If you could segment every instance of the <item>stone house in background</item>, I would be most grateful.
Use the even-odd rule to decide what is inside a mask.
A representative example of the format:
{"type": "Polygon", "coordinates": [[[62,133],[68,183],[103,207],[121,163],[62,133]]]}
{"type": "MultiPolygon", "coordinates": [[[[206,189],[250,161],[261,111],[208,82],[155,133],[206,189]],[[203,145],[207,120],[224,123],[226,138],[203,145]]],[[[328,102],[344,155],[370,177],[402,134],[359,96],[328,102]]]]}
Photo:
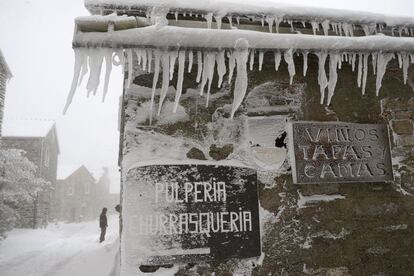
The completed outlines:
{"type": "Polygon", "coordinates": [[[58,158],[60,152],[56,127],[54,122],[49,120],[7,120],[3,125],[2,131],[3,135],[1,139],[2,143],[2,147],[12,149],[21,149],[26,152],[25,156],[37,166],[37,176],[42,178],[50,182],[50,188],[38,194],[34,202],[20,207],[18,211],[20,218],[17,225],[18,227],[31,228],[43,227],[47,225],[48,221],[55,216],[53,212],[54,209],[52,200],[54,191],[56,185],[56,181],[58,158]]]}
{"type": "Polygon", "coordinates": [[[56,202],[56,219],[68,222],[79,222],[81,221],[97,219],[103,207],[107,207],[109,212],[113,211],[115,205],[119,203],[119,194],[110,194],[109,187],[110,187],[110,183],[108,175],[108,170],[104,167],[104,172],[97,182],[90,171],[83,165],[78,168],[69,172],[69,174],[65,174],[61,168],[58,178],[56,188],[54,201],[56,202]]]}
{"type": "Polygon", "coordinates": [[[7,81],[12,77],[12,74],[8,66],[2,53],[1,48],[0,50],[0,137],[1,135],[1,128],[3,120],[4,106],[5,101],[6,85],[7,81]]]}

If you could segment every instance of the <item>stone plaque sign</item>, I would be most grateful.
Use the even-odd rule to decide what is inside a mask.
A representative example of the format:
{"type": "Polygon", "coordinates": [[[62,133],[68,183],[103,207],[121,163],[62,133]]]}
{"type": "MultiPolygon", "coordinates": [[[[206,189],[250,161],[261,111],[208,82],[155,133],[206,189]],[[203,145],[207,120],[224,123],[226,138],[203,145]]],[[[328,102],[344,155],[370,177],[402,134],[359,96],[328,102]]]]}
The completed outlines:
{"type": "Polygon", "coordinates": [[[347,182],[384,182],[393,180],[393,175],[389,142],[388,129],[386,125],[374,124],[362,124],[338,122],[293,122],[288,124],[289,142],[289,152],[291,161],[293,180],[297,184],[320,183],[347,182]]]}
{"type": "Polygon", "coordinates": [[[156,165],[132,168],[128,171],[123,188],[123,205],[121,247],[121,259],[125,262],[136,267],[142,265],[163,265],[175,263],[183,263],[253,257],[261,255],[260,230],[257,189],[257,176],[255,170],[239,167],[185,164],[187,165],[156,165]]]}

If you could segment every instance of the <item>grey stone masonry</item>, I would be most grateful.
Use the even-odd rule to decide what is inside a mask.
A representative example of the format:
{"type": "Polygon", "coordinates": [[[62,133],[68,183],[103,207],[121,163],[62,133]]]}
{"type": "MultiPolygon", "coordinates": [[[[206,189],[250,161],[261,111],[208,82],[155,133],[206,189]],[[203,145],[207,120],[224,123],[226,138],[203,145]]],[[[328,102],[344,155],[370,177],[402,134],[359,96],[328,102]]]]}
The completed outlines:
{"type": "Polygon", "coordinates": [[[414,97],[408,98],[386,98],[381,101],[382,115],[388,122],[391,131],[390,135],[393,142],[393,156],[395,160],[399,160],[399,163],[395,162],[394,167],[396,178],[396,182],[400,184],[405,191],[412,193],[414,192],[414,153],[413,149],[414,143],[414,97]]]}

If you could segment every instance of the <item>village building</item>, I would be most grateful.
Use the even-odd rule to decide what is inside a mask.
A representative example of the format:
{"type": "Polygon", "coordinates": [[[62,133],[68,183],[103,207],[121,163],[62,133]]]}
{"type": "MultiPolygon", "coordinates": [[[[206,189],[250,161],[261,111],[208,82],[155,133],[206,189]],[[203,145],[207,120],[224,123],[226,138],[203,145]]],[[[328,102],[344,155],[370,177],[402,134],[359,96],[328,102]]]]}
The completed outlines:
{"type": "Polygon", "coordinates": [[[53,204],[53,196],[56,184],[57,167],[58,161],[58,156],[60,152],[56,127],[54,122],[49,120],[8,120],[3,124],[1,141],[3,148],[12,149],[20,149],[24,151],[27,158],[37,167],[36,175],[51,183],[48,189],[37,194],[35,200],[31,203],[25,204],[19,207],[18,212],[20,218],[16,227],[31,228],[45,227],[51,219],[55,216],[53,204]]]}
{"type": "Polygon", "coordinates": [[[110,181],[108,175],[108,169],[104,167],[104,171],[97,181],[92,173],[83,165],[76,169],[60,168],[56,187],[54,202],[56,202],[56,219],[61,221],[70,222],[79,222],[89,220],[96,220],[104,207],[108,208],[108,214],[114,214],[115,212],[114,208],[119,202],[119,194],[110,193],[110,181]]]}
{"type": "Polygon", "coordinates": [[[1,135],[1,128],[3,120],[4,111],[4,107],[6,91],[6,85],[8,81],[12,76],[12,74],[8,66],[1,50],[0,48],[0,137],[1,135]]]}
{"type": "Polygon", "coordinates": [[[85,0],[86,6],[93,16],[77,18],[73,42],[75,53],[75,72],[65,111],[69,106],[82,75],[89,71],[88,92],[97,91],[103,62],[106,69],[103,85],[105,98],[112,65],[122,65],[125,74],[121,108],[120,132],[121,204],[121,275],[134,275],[138,270],[149,271],[159,266],[177,264],[176,275],[188,275],[188,263],[199,263],[190,273],[237,275],[406,275],[413,271],[414,213],[414,170],[413,166],[414,126],[413,68],[414,56],[414,19],[367,13],[272,4],[236,4],[225,1],[173,1],[85,0]],[[302,161],[314,162],[301,173],[313,184],[303,185],[295,170],[300,153],[305,154],[302,161]],[[220,202],[213,198],[219,182],[222,178],[225,185],[220,202]],[[225,208],[251,208],[252,212],[241,210],[238,214],[225,208]],[[373,156],[378,156],[373,170],[370,163],[373,156]],[[305,126],[296,130],[294,126],[304,122],[305,126]],[[257,186],[242,186],[257,181],[257,186]],[[322,141],[327,149],[317,143],[322,141]],[[253,226],[260,218],[260,225],[253,226]]]}

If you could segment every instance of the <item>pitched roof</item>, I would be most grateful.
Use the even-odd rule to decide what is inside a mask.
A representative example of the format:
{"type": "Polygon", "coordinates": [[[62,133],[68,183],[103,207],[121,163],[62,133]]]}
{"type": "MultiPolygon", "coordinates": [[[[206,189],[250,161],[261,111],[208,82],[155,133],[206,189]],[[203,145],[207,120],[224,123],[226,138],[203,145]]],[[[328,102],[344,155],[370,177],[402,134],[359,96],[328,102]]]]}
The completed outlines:
{"type": "Polygon", "coordinates": [[[83,173],[87,175],[89,177],[95,182],[96,182],[96,180],[93,175],[84,165],[78,166],[77,167],[69,165],[64,165],[66,166],[58,166],[57,179],[61,180],[65,180],[74,175],[79,173],[83,173]]]}
{"type": "Polygon", "coordinates": [[[2,135],[5,137],[46,137],[55,125],[55,122],[51,120],[29,119],[7,119],[3,122],[2,131],[2,135]]]}
{"type": "Polygon", "coordinates": [[[7,64],[2,52],[0,48],[0,68],[3,68],[6,73],[6,77],[9,79],[13,76],[9,67],[8,64],[7,64]]]}

